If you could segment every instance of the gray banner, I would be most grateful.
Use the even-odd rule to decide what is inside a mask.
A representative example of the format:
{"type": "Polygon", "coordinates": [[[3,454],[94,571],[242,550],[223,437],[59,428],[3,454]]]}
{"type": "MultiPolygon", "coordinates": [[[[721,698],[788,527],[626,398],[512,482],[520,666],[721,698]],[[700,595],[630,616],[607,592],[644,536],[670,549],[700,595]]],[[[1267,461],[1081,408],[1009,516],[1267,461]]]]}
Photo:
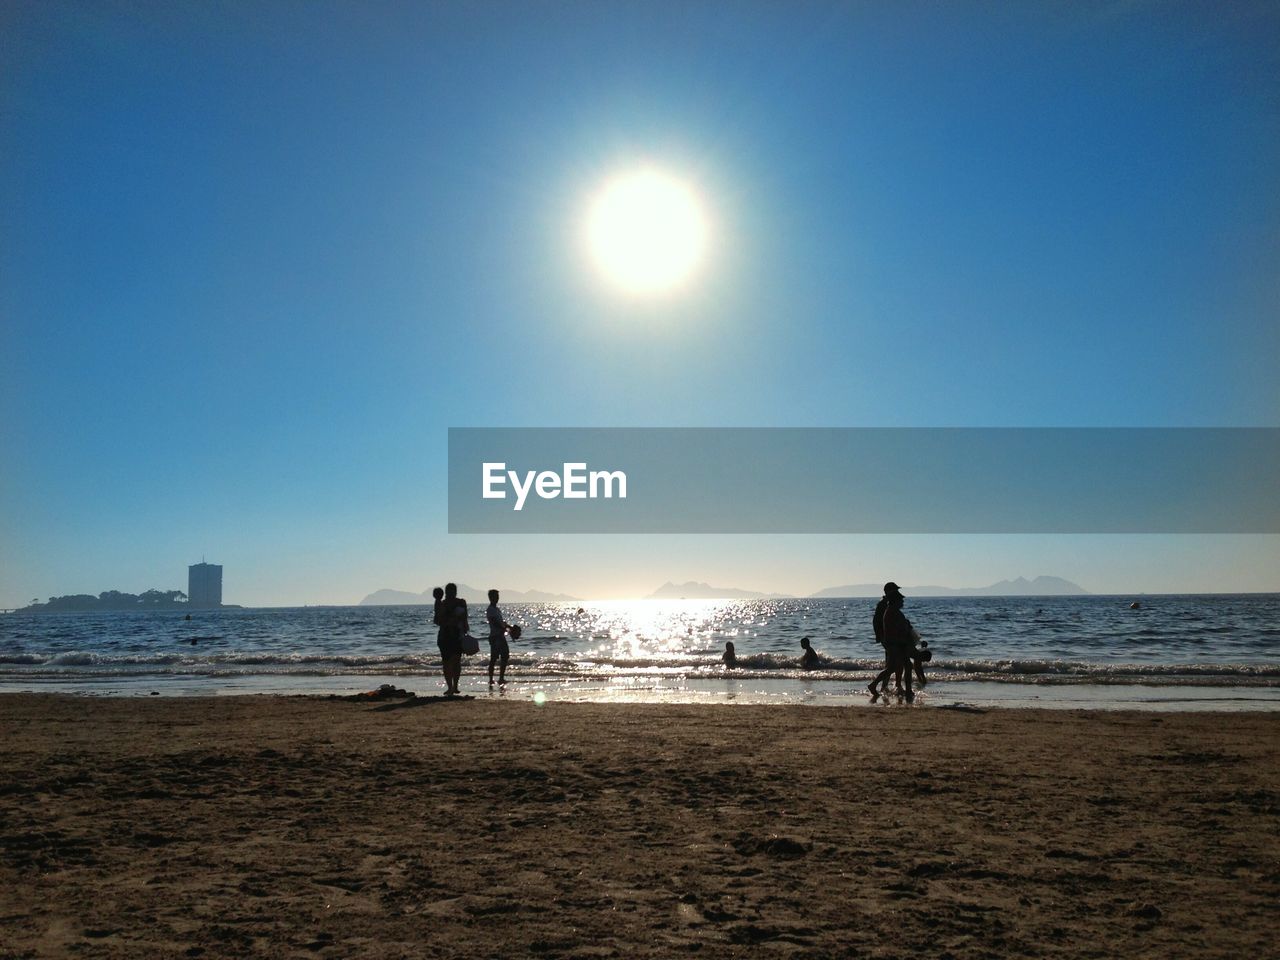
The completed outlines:
{"type": "Polygon", "coordinates": [[[1280,533],[1280,428],[450,428],[449,433],[449,532],[455,533],[1280,533]]]}

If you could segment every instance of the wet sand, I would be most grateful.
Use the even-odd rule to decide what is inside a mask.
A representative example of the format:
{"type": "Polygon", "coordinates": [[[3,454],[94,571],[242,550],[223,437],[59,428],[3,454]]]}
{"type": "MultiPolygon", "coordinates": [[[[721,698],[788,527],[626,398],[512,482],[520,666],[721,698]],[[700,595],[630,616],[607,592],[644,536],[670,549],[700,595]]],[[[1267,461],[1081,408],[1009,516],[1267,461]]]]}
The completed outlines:
{"type": "Polygon", "coordinates": [[[274,697],[108,699],[8,694],[0,702],[0,957],[215,957],[260,954],[284,957],[926,956],[935,957],[1274,956],[1280,906],[1280,714],[1118,713],[1056,711],[623,705],[421,700],[381,703],[274,697]]]}

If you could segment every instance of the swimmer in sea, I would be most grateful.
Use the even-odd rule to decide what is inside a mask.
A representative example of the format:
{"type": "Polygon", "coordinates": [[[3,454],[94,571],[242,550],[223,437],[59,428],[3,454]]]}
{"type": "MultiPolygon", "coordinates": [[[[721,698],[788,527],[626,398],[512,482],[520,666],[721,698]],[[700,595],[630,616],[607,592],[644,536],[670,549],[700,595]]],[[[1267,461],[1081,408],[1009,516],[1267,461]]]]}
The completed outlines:
{"type": "Polygon", "coordinates": [[[809,637],[803,637],[800,642],[804,652],[801,657],[801,666],[807,670],[814,669],[820,665],[820,658],[818,654],[812,647],[809,637]]]}
{"type": "Polygon", "coordinates": [[[736,667],[736,654],[734,645],[732,641],[726,641],[725,648],[722,658],[726,668],[732,668],[736,667]]]}

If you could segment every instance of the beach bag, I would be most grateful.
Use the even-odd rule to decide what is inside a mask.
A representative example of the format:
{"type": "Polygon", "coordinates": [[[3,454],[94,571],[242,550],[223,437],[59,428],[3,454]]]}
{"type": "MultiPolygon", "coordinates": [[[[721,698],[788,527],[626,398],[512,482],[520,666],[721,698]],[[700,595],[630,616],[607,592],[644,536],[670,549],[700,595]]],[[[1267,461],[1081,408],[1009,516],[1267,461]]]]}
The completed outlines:
{"type": "Polygon", "coordinates": [[[468,633],[461,636],[461,649],[463,654],[470,655],[478,654],[480,649],[479,644],[479,639],[468,633]]]}

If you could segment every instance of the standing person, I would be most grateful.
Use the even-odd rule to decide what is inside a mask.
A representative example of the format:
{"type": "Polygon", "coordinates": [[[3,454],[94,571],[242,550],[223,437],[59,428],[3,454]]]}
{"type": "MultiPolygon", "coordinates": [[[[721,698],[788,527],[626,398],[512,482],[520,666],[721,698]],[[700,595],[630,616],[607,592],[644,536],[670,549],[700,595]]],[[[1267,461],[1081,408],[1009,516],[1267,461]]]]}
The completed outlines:
{"type": "Polygon", "coordinates": [[[498,605],[499,591],[494,588],[487,592],[490,603],[486,609],[486,619],[490,629],[489,641],[490,653],[488,673],[490,687],[494,687],[494,673],[495,665],[500,665],[498,683],[505,686],[505,673],[510,655],[506,632],[509,626],[504,620],[498,605]]]}
{"type": "Polygon", "coordinates": [[[456,652],[460,657],[460,643],[453,639],[452,619],[446,614],[445,591],[437,586],[433,591],[434,605],[433,622],[438,628],[437,644],[440,652],[443,675],[446,681],[446,694],[453,694],[452,667],[451,659],[456,648],[456,652]]]}
{"type": "Polygon", "coordinates": [[[457,653],[453,660],[452,682],[454,695],[460,693],[459,685],[462,660],[462,642],[463,636],[470,633],[468,606],[466,600],[457,596],[457,584],[446,584],[446,601],[448,603],[451,591],[453,596],[451,609],[456,633],[457,653]]]}
{"type": "Polygon", "coordinates": [[[451,696],[460,693],[459,684],[462,654],[461,638],[469,628],[466,602],[457,596],[457,585],[449,582],[444,589],[439,614],[440,634],[439,643],[447,686],[446,694],[451,696]]]}

